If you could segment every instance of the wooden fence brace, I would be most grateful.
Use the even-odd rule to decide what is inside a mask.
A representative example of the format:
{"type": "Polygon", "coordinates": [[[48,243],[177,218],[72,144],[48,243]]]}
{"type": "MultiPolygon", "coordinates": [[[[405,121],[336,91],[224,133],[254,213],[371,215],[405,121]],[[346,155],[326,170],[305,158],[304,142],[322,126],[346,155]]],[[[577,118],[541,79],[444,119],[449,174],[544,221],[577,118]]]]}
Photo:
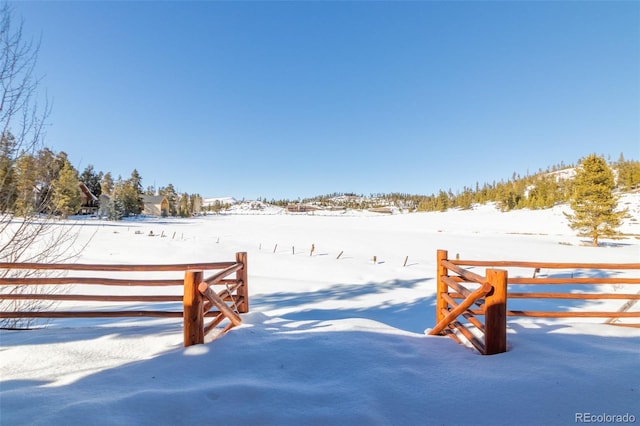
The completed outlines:
{"type": "Polygon", "coordinates": [[[202,282],[203,276],[203,271],[186,271],[184,281],[183,311],[184,331],[184,346],[186,347],[204,343],[204,322],[203,301],[202,296],[198,289],[198,285],[202,282]]]}
{"type": "Polygon", "coordinates": [[[442,265],[443,261],[447,259],[448,251],[444,250],[437,250],[437,283],[436,306],[436,324],[438,324],[444,317],[443,311],[447,308],[447,304],[446,300],[441,296],[448,292],[448,285],[444,281],[444,277],[448,276],[448,272],[447,268],[442,265]]]}
{"type": "Polygon", "coordinates": [[[404,262],[403,267],[406,267],[407,265],[408,260],[408,256],[406,256],[404,262]]]}
{"type": "Polygon", "coordinates": [[[336,258],[337,259],[338,259],[342,256],[343,252],[344,251],[341,251],[336,258]]]}
{"type": "Polygon", "coordinates": [[[237,294],[242,300],[238,307],[239,313],[245,313],[249,312],[249,302],[248,279],[248,273],[247,252],[236,252],[236,263],[242,263],[243,265],[242,269],[236,271],[236,280],[242,283],[238,289],[237,294]]]}
{"type": "Polygon", "coordinates": [[[492,285],[493,289],[485,298],[484,311],[485,309],[485,355],[491,355],[506,352],[507,348],[506,341],[507,295],[507,288],[508,274],[506,270],[492,269],[487,269],[486,272],[487,281],[492,285]]]}
{"type": "Polygon", "coordinates": [[[435,335],[439,334],[460,315],[464,313],[477,299],[486,295],[491,291],[491,284],[487,282],[475,290],[463,301],[450,311],[448,311],[446,307],[443,311],[443,319],[434,326],[434,328],[429,331],[428,335],[435,335]]]}
{"type": "Polygon", "coordinates": [[[215,293],[209,286],[207,283],[201,282],[198,287],[199,292],[218,308],[222,314],[226,317],[235,325],[239,325],[242,321],[240,317],[230,308],[227,305],[222,298],[215,293]]]}

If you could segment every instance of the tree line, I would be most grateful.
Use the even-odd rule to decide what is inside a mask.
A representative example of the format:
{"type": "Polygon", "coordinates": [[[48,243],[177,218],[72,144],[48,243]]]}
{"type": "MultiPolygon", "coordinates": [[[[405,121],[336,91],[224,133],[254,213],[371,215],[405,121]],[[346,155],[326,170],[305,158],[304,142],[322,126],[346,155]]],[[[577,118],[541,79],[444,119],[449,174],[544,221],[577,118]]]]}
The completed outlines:
{"type": "Polygon", "coordinates": [[[19,145],[17,139],[11,132],[5,131],[0,137],[0,211],[20,217],[27,217],[34,214],[45,214],[65,217],[76,214],[80,211],[83,205],[83,194],[80,186],[81,182],[98,199],[91,203],[97,208],[100,202],[107,203],[99,208],[109,220],[119,220],[128,216],[141,214],[144,209],[143,195],[158,195],[166,197],[169,209],[163,210],[164,215],[187,217],[201,211],[203,200],[199,194],[178,193],[172,184],[155,189],[152,185],[143,190],[142,178],[135,168],[128,179],[124,179],[119,175],[115,180],[110,172],[96,171],[92,165],[88,165],[81,173],[71,164],[65,152],[56,153],[48,148],[44,148],[31,152],[23,150],[18,153],[19,145]]]}
{"type": "MultiPolygon", "coordinates": [[[[418,212],[445,211],[451,208],[469,209],[475,204],[495,203],[500,210],[505,211],[517,209],[543,209],[552,207],[558,204],[570,202],[574,189],[575,180],[571,172],[575,172],[575,166],[561,163],[535,173],[522,176],[514,172],[510,179],[480,185],[477,181],[473,187],[467,186],[455,193],[450,189],[446,190],[442,189],[430,195],[422,195],[403,193],[380,193],[367,196],[353,193],[334,193],[298,200],[271,200],[270,204],[282,206],[298,202],[314,204],[325,207],[338,205],[349,209],[363,209],[388,206],[394,206],[405,210],[418,212]]],[[[625,159],[624,154],[620,154],[619,160],[608,163],[614,175],[613,189],[622,192],[640,189],[640,161],[625,159]]]]}

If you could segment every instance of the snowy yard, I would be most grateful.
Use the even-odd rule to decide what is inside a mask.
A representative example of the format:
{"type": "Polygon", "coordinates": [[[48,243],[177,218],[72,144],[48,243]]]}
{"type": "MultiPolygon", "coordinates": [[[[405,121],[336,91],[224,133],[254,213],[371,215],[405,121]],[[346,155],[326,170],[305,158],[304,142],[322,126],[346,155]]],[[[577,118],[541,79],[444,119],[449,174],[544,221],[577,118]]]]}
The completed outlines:
{"type": "MultiPolygon", "coordinates": [[[[425,336],[424,330],[435,325],[435,268],[437,248],[467,259],[604,262],[640,262],[640,239],[632,237],[610,242],[599,248],[588,247],[568,228],[560,206],[550,210],[501,213],[487,205],[469,211],[381,216],[369,214],[335,215],[233,214],[187,219],[146,219],[116,223],[87,219],[80,231],[91,240],[78,263],[183,263],[233,260],[235,251],[248,251],[250,313],[243,316],[243,324],[210,344],[182,348],[182,321],[153,319],[55,319],[45,328],[29,331],[0,331],[0,425],[152,425],[207,424],[242,425],[487,425],[567,425],[592,420],[640,419],[640,329],[604,325],[602,319],[564,320],[510,319],[507,353],[483,357],[446,337],[425,336]]],[[[627,221],[622,232],[640,235],[640,196],[626,196],[636,221],[627,221]]],[[[87,308],[78,301],[75,308],[87,308]]]]}

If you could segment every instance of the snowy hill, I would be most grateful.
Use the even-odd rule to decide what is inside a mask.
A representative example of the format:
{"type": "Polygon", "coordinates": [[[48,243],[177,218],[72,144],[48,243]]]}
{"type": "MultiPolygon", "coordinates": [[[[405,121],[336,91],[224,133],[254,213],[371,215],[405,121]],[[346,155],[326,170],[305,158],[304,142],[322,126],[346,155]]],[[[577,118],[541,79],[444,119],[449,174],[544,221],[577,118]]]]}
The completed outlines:
{"type": "Polygon", "coordinates": [[[203,201],[203,207],[207,208],[215,206],[216,202],[222,205],[233,205],[237,203],[238,202],[235,198],[231,197],[214,197],[210,198],[204,198],[203,201]]]}

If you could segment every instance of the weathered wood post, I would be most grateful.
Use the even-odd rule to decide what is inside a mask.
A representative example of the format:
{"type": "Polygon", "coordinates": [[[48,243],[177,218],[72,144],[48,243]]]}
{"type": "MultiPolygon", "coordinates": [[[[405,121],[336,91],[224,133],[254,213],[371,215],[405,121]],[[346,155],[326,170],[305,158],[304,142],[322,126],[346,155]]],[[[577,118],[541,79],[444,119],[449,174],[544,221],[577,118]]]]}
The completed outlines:
{"type": "Polygon", "coordinates": [[[447,284],[443,281],[443,277],[447,276],[448,272],[447,268],[442,265],[442,261],[447,259],[448,255],[448,251],[444,250],[437,250],[437,265],[436,269],[437,277],[436,309],[436,325],[446,316],[443,312],[447,307],[447,303],[441,295],[448,292],[448,288],[447,284]]]}
{"type": "Polygon", "coordinates": [[[491,284],[493,288],[491,292],[486,295],[484,304],[485,314],[485,355],[491,355],[506,352],[507,348],[506,342],[507,290],[508,275],[506,270],[492,269],[487,269],[486,272],[487,281],[491,284]]]}
{"type": "Polygon", "coordinates": [[[239,313],[245,313],[249,312],[249,302],[248,279],[248,274],[247,270],[248,266],[247,259],[247,252],[236,252],[236,263],[243,263],[243,268],[236,272],[236,280],[242,281],[242,285],[237,289],[237,295],[242,298],[242,302],[238,305],[238,309],[239,313]]]}
{"type": "Polygon", "coordinates": [[[184,346],[186,347],[204,343],[204,322],[203,301],[202,296],[198,288],[199,284],[203,281],[203,271],[185,271],[183,301],[184,338],[184,346]]]}

